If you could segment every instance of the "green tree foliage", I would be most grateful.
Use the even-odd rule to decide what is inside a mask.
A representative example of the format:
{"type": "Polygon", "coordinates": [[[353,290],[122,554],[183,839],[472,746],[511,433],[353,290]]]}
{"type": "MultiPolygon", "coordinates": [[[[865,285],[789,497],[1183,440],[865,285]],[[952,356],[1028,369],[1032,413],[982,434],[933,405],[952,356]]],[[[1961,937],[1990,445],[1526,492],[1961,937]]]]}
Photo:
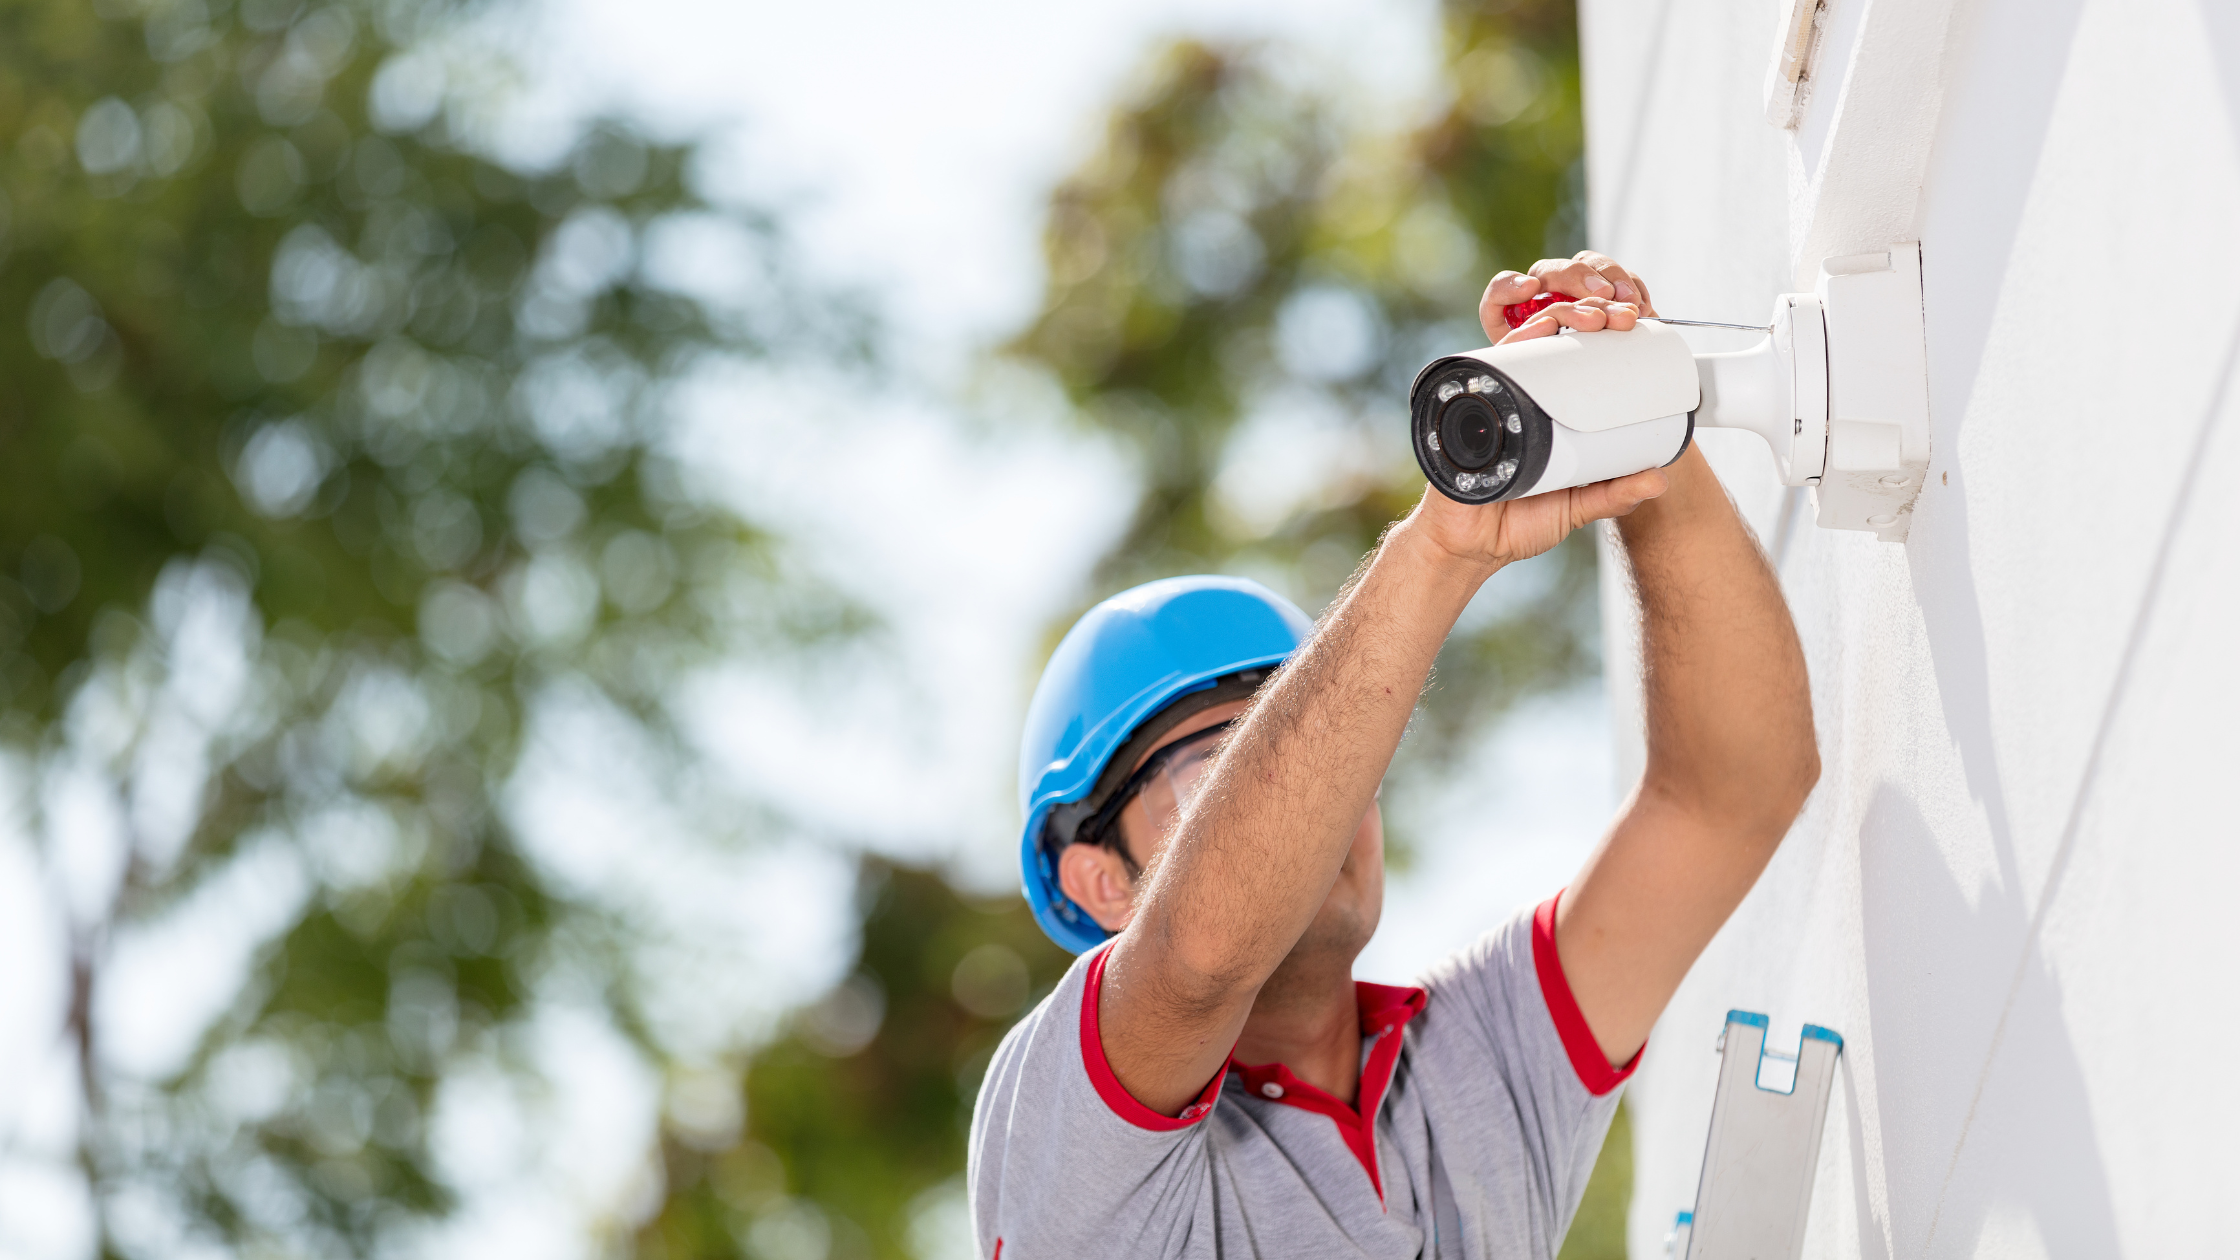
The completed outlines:
{"type": "Polygon", "coordinates": [[[862,881],[863,945],[856,972],[839,988],[796,1018],[788,1035],[756,1056],[745,1077],[749,1139],[706,1151],[673,1134],[664,1151],[671,1197],[640,1235],[639,1255],[659,1258],[726,1256],[744,1239],[750,1255],[825,1255],[837,1260],[908,1256],[913,1249],[949,1256],[970,1237],[961,1210],[964,1144],[981,1075],[1002,1035],[1021,1013],[1050,990],[1073,959],[1044,937],[1016,896],[985,904],[964,899],[934,874],[871,861],[862,881]]]}
{"type": "Polygon", "coordinates": [[[1629,1109],[1621,1103],[1598,1156],[1577,1212],[1556,1260],[1628,1260],[1627,1228],[1633,1178],[1633,1141],[1629,1109]]]}
{"type": "Polygon", "coordinates": [[[433,0],[0,0],[0,371],[0,450],[12,475],[0,503],[0,732],[17,817],[64,895],[69,1017],[82,1105],[75,1160],[92,1198],[104,1255],[173,1254],[187,1239],[245,1254],[365,1254],[442,1215],[453,1201],[428,1132],[439,1086],[464,1058],[526,1073],[515,1032],[542,986],[587,993],[658,1063],[664,1052],[632,967],[630,924],[540,879],[502,807],[534,710],[557,691],[588,698],[662,754],[655,769],[683,777],[690,756],[665,714],[668,691],[693,663],[752,645],[766,652],[856,628],[854,613],[783,570],[776,544],[697,495],[669,449],[668,387],[711,358],[847,352],[857,324],[846,308],[790,286],[777,266],[741,302],[712,305],[661,279],[659,251],[713,235],[778,260],[771,223],[704,204],[685,179],[688,149],[648,143],[617,124],[591,127],[547,171],[510,170],[469,142],[485,58],[453,55],[476,10],[433,0]],[[249,983],[183,1061],[144,1074],[103,1013],[114,950],[244,879],[284,906],[249,966],[249,983]]]}

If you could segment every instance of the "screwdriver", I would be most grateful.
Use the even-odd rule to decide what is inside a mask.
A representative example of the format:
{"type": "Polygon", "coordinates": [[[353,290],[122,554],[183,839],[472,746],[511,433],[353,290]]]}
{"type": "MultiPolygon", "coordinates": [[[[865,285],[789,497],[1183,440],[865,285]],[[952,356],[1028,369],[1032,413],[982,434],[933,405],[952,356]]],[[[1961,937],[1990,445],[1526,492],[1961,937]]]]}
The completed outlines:
{"type": "MultiPolygon", "coordinates": [[[[1504,319],[1512,330],[1519,328],[1532,317],[1554,304],[1579,300],[1550,290],[1519,303],[1503,307],[1504,319]]],[[[1641,319],[1676,325],[1738,329],[1765,332],[1771,332],[1770,326],[1699,321],[1641,315],[1641,319]]]]}

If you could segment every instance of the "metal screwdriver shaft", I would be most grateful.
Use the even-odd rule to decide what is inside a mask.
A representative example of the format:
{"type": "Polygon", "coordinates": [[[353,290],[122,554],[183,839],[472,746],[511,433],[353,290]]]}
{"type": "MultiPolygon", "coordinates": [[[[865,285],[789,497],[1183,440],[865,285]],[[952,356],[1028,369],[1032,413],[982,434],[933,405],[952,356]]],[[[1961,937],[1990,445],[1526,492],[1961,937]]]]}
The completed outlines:
{"type": "MultiPolygon", "coordinates": [[[[1504,319],[1513,330],[1520,327],[1535,314],[1556,303],[1576,300],[1565,295],[1549,292],[1504,308],[1504,319]]],[[[1683,326],[1722,328],[1770,333],[1770,325],[1752,325],[1648,316],[1641,316],[1645,320],[1683,326]]]]}

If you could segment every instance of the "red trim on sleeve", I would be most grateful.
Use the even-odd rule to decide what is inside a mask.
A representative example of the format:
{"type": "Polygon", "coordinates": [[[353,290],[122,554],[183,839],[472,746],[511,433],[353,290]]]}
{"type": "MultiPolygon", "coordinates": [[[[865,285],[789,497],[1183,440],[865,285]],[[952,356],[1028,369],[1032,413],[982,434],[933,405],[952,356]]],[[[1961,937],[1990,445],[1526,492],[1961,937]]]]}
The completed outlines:
{"type": "Polygon", "coordinates": [[[1632,1075],[1640,1060],[1640,1050],[1621,1068],[1611,1067],[1576,1001],[1562,967],[1556,944],[1555,919],[1560,891],[1537,908],[1533,917],[1532,942],[1535,969],[1553,1022],[1578,1077],[1591,1094],[1599,1096],[1610,1092],[1632,1075]]]}
{"type": "Polygon", "coordinates": [[[1083,1061],[1096,1091],[1114,1114],[1137,1127],[1154,1131],[1171,1131],[1189,1127],[1209,1114],[1222,1088],[1228,1069],[1226,1063],[1179,1117],[1167,1117],[1142,1104],[1122,1086],[1111,1069],[1102,1045],[1099,1020],[1102,978],[1110,946],[1100,947],[1090,960],[1082,996],[1080,1030],[1083,1061]]]}

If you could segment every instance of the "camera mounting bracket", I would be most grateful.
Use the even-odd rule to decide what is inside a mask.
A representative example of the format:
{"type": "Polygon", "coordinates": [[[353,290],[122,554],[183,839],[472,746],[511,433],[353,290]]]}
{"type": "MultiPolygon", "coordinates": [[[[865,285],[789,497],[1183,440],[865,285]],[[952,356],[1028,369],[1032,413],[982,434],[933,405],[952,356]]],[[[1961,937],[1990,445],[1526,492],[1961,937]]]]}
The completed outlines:
{"type": "Polygon", "coordinates": [[[1905,541],[1915,502],[1924,485],[1930,454],[1929,410],[1919,244],[1904,241],[1882,253],[1825,259],[1815,289],[1823,312],[1826,333],[1828,435],[1826,465],[1815,489],[1818,524],[1826,528],[1873,530],[1883,541],[1905,541]]]}
{"type": "Polygon", "coordinates": [[[1919,246],[1908,241],[1882,253],[1825,260],[1814,292],[1782,294],[1776,300],[1766,341],[1745,351],[1694,356],[1702,394],[1695,422],[1702,427],[1738,428],[1756,432],[1767,442],[1783,484],[1813,487],[1817,521],[1822,527],[1869,531],[1885,541],[1904,542],[1930,456],[1919,246]]]}

